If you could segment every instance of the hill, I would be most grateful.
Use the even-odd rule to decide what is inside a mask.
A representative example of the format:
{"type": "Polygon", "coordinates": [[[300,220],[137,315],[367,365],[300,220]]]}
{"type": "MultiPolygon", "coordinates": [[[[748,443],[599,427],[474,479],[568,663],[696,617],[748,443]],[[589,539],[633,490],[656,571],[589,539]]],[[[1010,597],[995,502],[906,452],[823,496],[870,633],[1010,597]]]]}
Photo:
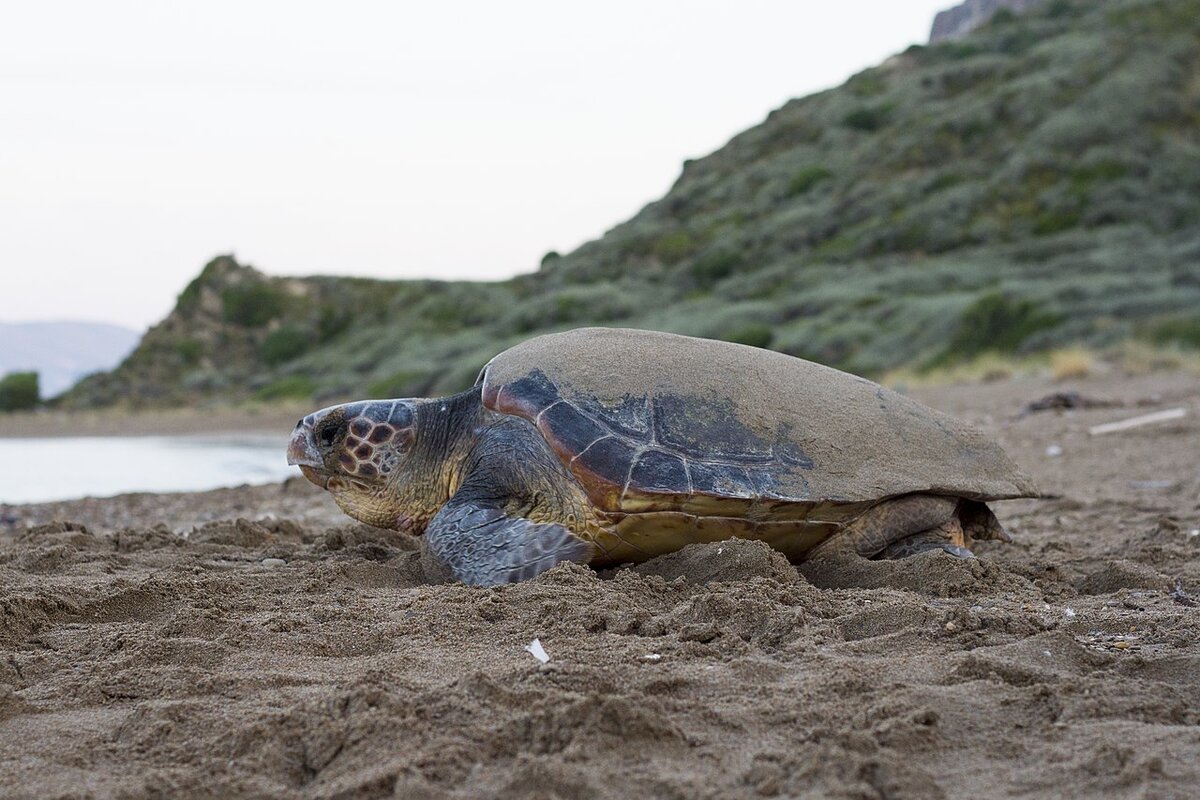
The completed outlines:
{"type": "Polygon", "coordinates": [[[112,324],[70,321],[44,322],[0,323],[0,374],[21,369],[39,372],[41,392],[50,397],[64,391],[86,374],[114,368],[137,344],[141,335],[137,331],[112,324]]]}
{"type": "Polygon", "coordinates": [[[1043,3],[1047,0],[965,0],[961,4],[942,11],[936,15],[931,28],[930,43],[963,38],[968,33],[986,23],[998,12],[1004,9],[1018,14],[1043,3]]]}
{"type": "Polygon", "coordinates": [[[1200,347],[1200,0],[1051,0],[1019,16],[1004,10],[960,40],[913,47],[831,90],[789,102],[709,156],[686,163],[672,190],[627,221],[568,255],[548,254],[537,272],[500,283],[387,282],[328,278],[269,278],[222,256],[180,295],[178,306],[115,372],[85,381],[67,396],[68,405],[175,403],[202,398],[423,394],[462,388],[492,353],[533,333],[588,324],[617,324],[661,329],[764,346],[870,375],[901,365],[924,367],[972,358],[984,352],[1025,353],[1076,342],[1102,348],[1136,337],[1171,346],[1200,347]]]}

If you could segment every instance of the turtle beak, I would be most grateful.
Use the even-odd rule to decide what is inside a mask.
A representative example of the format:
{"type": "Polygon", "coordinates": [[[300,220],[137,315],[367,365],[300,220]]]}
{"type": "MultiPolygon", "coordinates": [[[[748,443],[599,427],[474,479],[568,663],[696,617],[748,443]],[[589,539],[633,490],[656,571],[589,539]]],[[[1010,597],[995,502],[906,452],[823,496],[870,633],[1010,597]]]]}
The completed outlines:
{"type": "Polygon", "coordinates": [[[297,426],[292,436],[287,449],[287,461],[288,465],[321,469],[324,465],[312,436],[312,426],[307,424],[302,420],[297,426]]]}

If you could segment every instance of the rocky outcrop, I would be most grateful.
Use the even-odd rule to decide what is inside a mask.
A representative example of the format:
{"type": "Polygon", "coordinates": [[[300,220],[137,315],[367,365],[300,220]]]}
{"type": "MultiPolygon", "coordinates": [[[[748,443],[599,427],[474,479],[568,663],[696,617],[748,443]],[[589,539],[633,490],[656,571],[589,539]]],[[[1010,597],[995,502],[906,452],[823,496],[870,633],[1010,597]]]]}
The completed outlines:
{"type": "Polygon", "coordinates": [[[1042,4],[1046,0],[967,0],[961,4],[940,12],[935,17],[930,36],[930,45],[942,41],[959,39],[990,20],[999,10],[1004,9],[1019,13],[1042,4]]]}

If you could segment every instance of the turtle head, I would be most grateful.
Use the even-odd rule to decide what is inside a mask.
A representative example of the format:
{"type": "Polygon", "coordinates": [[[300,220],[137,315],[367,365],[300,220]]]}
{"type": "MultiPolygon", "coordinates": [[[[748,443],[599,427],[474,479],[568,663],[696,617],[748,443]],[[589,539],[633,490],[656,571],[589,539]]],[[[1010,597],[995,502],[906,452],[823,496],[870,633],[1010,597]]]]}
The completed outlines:
{"type": "Polygon", "coordinates": [[[403,500],[392,488],[415,439],[415,401],[398,399],[362,401],[324,408],[298,421],[287,450],[288,463],[299,467],[309,481],[329,491],[343,511],[362,522],[384,528],[408,528],[413,520],[403,507],[403,500]]]}

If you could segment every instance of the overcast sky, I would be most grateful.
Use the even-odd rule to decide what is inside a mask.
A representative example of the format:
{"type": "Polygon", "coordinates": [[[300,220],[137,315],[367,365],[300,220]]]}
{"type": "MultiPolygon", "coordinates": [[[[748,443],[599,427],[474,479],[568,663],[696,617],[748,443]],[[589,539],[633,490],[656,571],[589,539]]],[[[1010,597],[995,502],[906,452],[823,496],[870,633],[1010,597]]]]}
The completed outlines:
{"type": "Polygon", "coordinates": [[[99,319],[143,328],[169,311],[177,294],[211,256],[228,251],[268,273],[496,279],[535,269],[546,250],[568,251],[631,215],[671,186],[685,159],[707,154],[787,100],[832,86],[916,42],[925,42],[934,13],[954,0],[667,2],[341,2],[45,2],[5,4],[0,39],[0,320],[99,319]]]}

